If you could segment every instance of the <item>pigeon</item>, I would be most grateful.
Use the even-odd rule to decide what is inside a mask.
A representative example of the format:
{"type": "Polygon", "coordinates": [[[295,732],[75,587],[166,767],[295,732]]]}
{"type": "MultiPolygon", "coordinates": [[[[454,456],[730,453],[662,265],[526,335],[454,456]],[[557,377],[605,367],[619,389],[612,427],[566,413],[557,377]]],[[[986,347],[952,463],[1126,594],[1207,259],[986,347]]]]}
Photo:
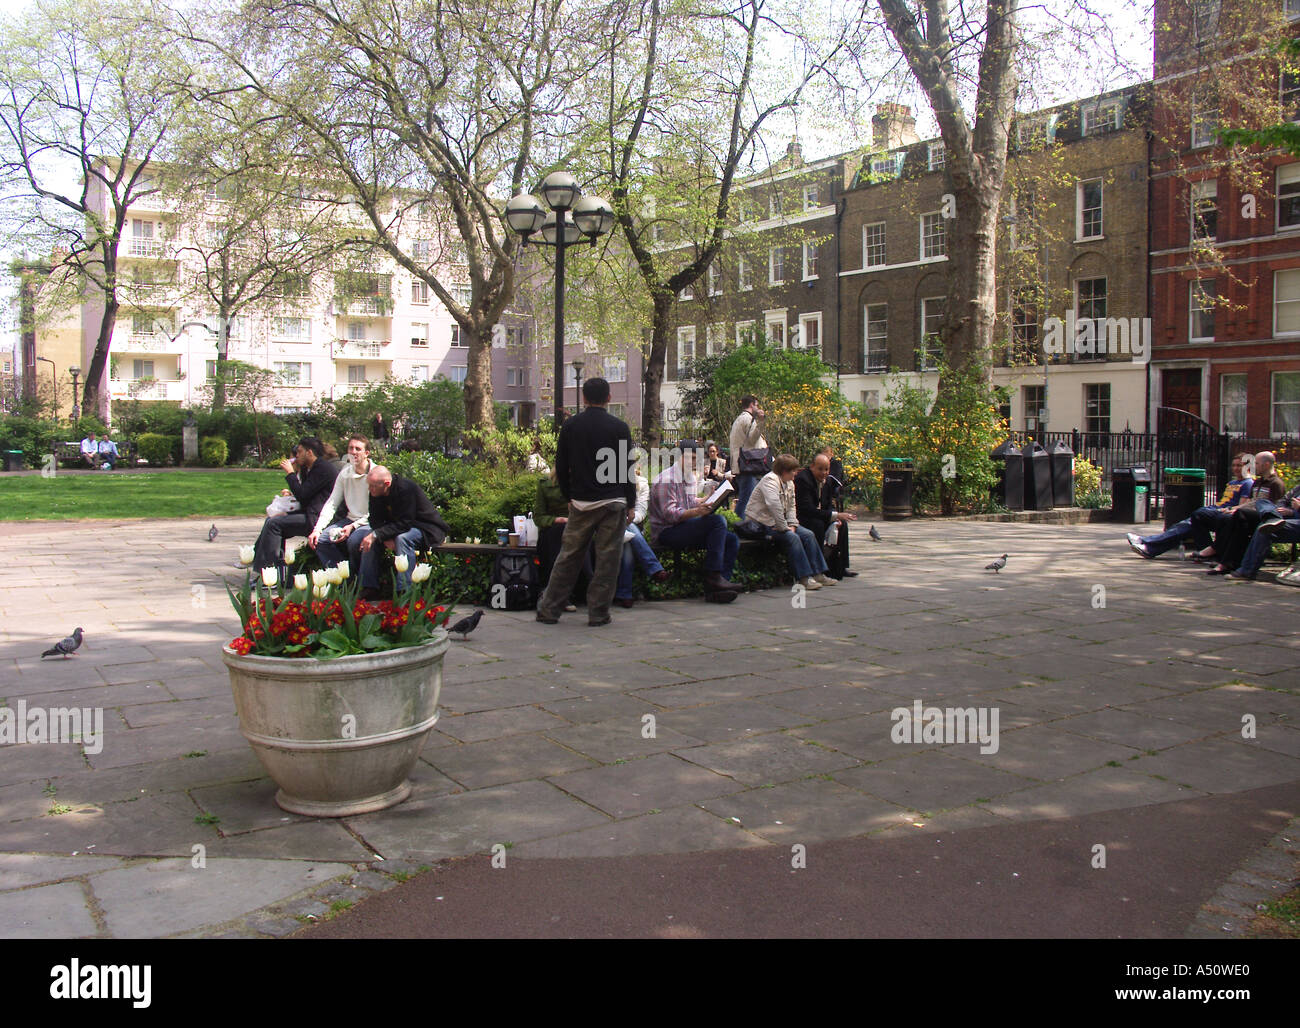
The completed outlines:
{"type": "Polygon", "coordinates": [[[77,627],[72,635],[65,638],[41,654],[42,658],[54,655],[62,655],[65,659],[73,654],[81,646],[83,639],[83,631],[82,627],[77,627]]]}
{"type": "Polygon", "coordinates": [[[448,631],[452,633],[460,633],[463,642],[467,637],[467,635],[475,629],[483,615],[484,610],[476,610],[473,615],[463,618],[450,627],[448,631]]]}
{"type": "Polygon", "coordinates": [[[985,570],[991,570],[997,573],[1006,566],[1008,554],[1003,554],[1001,557],[986,565],[985,570]]]}
{"type": "Polygon", "coordinates": [[[872,539],[877,542],[881,541],[881,537],[873,524],[869,530],[869,534],[872,539]]]}
{"type": "Polygon", "coordinates": [[[213,524],[208,533],[208,540],[211,544],[217,538],[219,530],[215,524],[213,524]]]}

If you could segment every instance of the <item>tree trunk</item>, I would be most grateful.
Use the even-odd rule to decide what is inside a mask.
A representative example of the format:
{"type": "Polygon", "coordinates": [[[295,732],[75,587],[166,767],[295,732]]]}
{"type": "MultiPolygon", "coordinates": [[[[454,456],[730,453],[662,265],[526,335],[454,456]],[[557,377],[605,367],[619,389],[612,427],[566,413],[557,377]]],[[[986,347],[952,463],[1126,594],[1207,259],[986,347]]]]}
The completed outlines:
{"type": "Polygon", "coordinates": [[[460,325],[462,340],[468,344],[467,365],[467,374],[464,386],[467,429],[491,429],[495,423],[495,411],[493,399],[491,373],[492,369],[490,335],[486,337],[476,329],[470,330],[464,325],[460,325]]]}
{"type": "MultiPolygon", "coordinates": [[[[948,301],[942,339],[945,363],[956,372],[981,367],[987,379],[991,373],[990,365],[996,321],[996,260],[997,220],[1005,171],[1005,161],[994,169],[992,160],[983,160],[984,170],[976,176],[967,175],[962,169],[953,169],[953,195],[956,201],[956,215],[948,224],[948,253],[953,256],[949,262],[948,301]]],[[[946,394],[945,383],[940,382],[939,395],[946,394]]]]}
{"type": "Polygon", "coordinates": [[[664,377],[668,336],[673,305],[673,294],[660,292],[654,298],[650,351],[644,364],[643,383],[642,436],[646,446],[661,446],[663,425],[661,388],[664,377]]]}
{"type": "Polygon", "coordinates": [[[215,412],[224,409],[226,401],[226,383],[225,378],[228,359],[229,329],[229,318],[223,310],[219,315],[217,346],[217,353],[215,365],[215,377],[213,389],[212,407],[215,412]]]}
{"type": "Polygon", "coordinates": [[[108,422],[108,392],[101,389],[101,382],[106,370],[112,335],[119,307],[114,290],[107,290],[105,296],[105,307],[102,317],[94,353],[90,365],[86,372],[81,408],[83,412],[96,411],[102,420],[108,422]]]}

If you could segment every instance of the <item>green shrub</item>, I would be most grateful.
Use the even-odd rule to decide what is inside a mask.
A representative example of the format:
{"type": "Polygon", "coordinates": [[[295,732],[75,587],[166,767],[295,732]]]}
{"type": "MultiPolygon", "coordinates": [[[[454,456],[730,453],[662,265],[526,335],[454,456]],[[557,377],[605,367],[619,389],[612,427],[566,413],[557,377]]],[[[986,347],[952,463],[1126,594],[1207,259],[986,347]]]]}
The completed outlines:
{"type": "Polygon", "coordinates": [[[513,515],[523,515],[534,509],[536,502],[539,474],[521,474],[505,469],[484,468],[481,464],[475,470],[462,494],[451,497],[441,511],[454,539],[461,540],[472,537],[484,539],[495,537],[496,528],[510,527],[513,515]]]}
{"type": "Polygon", "coordinates": [[[212,467],[220,467],[225,465],[228,455],[228,448],[226,440],[218,437],[209,437],[200,440],[199,449],[200,462],[203,466],[212,467]]]}
{"type": "Polygon", "coordinates": [[[173,457],[173,440],[180,438],[154,433],[146,433],[135,439],[139,456],[152,466],[163,466],[173,457]]]}
{"type": "Polygon", "coordinates": [[[50,420],[19,415],[0,416],[0,450],[22,450],[24,463],[31,468],[42,467],[46,455],[53,452],[56,442],[61,441],[67,433],[50,420]]]}
{"type": "Polygon", "coordinates": [[[425,452],[406,452],[390,455],[383,463],[394,473],[410,478],[419,484],[439,510],[444,512],[455,497],[463,496],[478,473],[478,469],[465,461],[447,457],[439,453],[425,452]]]}

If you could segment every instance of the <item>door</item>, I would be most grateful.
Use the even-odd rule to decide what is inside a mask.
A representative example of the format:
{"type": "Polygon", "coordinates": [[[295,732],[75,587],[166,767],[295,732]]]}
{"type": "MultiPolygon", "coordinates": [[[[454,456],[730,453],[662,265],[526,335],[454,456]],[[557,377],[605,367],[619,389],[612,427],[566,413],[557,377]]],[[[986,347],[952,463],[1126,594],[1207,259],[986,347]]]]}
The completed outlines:
{"type": "Polygon", "coordinates": [[[1202,418],[1202,369],[1169,369],[1162,372],[1162,405],[1182,410],[1202,418]]]}

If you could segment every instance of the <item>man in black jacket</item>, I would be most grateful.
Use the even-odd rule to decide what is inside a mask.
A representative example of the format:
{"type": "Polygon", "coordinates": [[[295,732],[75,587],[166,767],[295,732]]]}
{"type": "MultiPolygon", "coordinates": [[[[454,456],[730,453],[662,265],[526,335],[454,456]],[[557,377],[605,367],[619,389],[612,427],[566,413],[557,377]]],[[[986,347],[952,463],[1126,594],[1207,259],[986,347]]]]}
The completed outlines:
{"type": "Polygon", "coordinates": [[[370,496],[369,517],[371,532],[360,543],[363,598],[376,598],[379,586],[378,565],[379,549],[376,542],[406,559],[407,570],[395,572],[396,586],[399,592],[408,588],[410,570],[419,551],[441,545],[450,530],[418,483],[399,475],[394,475],[384,466],[376,464],[366,476],[370,496]]]}
{"type": "Polygon", "coordinates": [[[799,471],[795,476],[796,516],[799,524],[809,528],[820,540],[824,540],[827,531],[832,523],[839,521],[837,544],[827,558],[828,573],[832,578],[841,579],[850,574],[847,570],[848,557],[847,522],[857,519],[854,514],[834,511],[833,504],[839,492],[830,473],[830,458],[823,453],[815,457],[809,466],[799,471]]]}
{"type": "Polygon", "coordinates": [[[555,563],[546,590],[538,602],[536,620],[549,624],[556,623],[580,573],[589,544],[595,539],[595,568],[587,593],[589,626],[609,624],[610,610],[620,568],[624,531],[635,515],[635,480],[631,464],[632,440],[628,424],[606,412],[611,392],[607,380],[597,377],[583,382],[583,394],[587,408],[563,422],[557,443],[556,472],[558,485],[570,505],[560,554],[555,563]]]}
{"type": "Polygon", "coordinates": [[[300,505],[299,511],[267,518],[255,544],[255,569],[260,570],[275,566],[284,575],[283,556],[284,539],[299,536],[308,536],[313,532],[320,513],[333,488],[338,471],[324,456],[324,443],[317,437],[304,437],[295,449],[293,459],[285,459],[280,466],[286,473],[286,485],[300,505]]]}

